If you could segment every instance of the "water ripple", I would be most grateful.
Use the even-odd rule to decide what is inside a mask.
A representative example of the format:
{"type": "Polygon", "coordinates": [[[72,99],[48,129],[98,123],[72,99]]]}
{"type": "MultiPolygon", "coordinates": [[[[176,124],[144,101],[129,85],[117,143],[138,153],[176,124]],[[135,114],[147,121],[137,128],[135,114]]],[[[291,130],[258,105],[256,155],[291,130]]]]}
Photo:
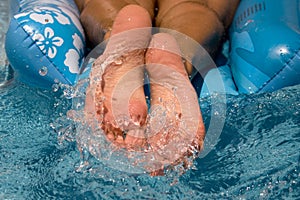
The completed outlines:
{"type": "MultiPolygon", "coordinates": [[[[234,97],[228,97],[225,125],[215,148],[205,157],[196,159],[195,168],[188,171],[181,176],[151,177],[145,174],[136,175],[124,173],[103,164],[91,156],[84,160],[89,163],[83,165],[75,140],[70,140],[60,145],[57,134],[50,126],[57,119],[66,117],[66,113],[70,108],[70,101],[61,97],[60,93],[56,93],[30,88],[18,83],[14,83],[10,86],[0,89],[0,194],[0,198],[10,199],[169,199],[267,199],[296,198],[300,187],[300,118],[299,113],[300,101],[300,86],[287,88],[274,93],[234,97]],[[82,166],[81,170],[77,169],[82,166]]],[[[202,106],[203,113],[206,125],[210,119],[211,111],[209,106],[202,106]]],[[[62,128],[64,125],[64,120],[60,121],[62,128]]],[[[209,101],[208,98],[200,101],[209,101]]]]}

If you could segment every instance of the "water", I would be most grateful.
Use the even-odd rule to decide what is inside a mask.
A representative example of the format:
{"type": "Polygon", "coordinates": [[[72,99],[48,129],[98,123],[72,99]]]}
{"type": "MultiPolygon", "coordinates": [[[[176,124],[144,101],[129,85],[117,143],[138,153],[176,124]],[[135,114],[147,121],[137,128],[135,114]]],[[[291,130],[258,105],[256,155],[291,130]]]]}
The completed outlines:
{"type": "MultiPolygon", "coordinates": [[[[56,84],[51,92],[28,87],[17,82],[13,81],[0,87],[0,199],[299,199],[300,185],[300,86],[291,87],[271,93],[242,96],[228,96],[226,105],[220,99],[218,95],[211,98],[200,99],[204,120],[207,128],[211,130],[216,120],[225,122],[216,146],[212,150],[196,159],[194,168],[186,171],[183,175],[179,176],[175,172],[163,177],[151,177],[146,174],[137,174],[127,173],[100,162],[86,152],[80,153],[75,140],[76,135],[71,122],[67,120],[66,113],[72,106],[72,88],[66,88],[62,91],[56,84]]],[[[1,0],[0,9],[7,5],[7,1],[1,0]]],[[[0,36],[3,31],[5,26],[0,27],[0,36]]],[[[5,58],[1,57],[0,62],[4,62],[5,58]]]]}
{"type": "MultiPolygon", "coordinates": [[[[200,199],[271,199],[286,198],[295,199],[299,197],[300,185],[300,86],[291,87],[272,93],[256,95],[233,97],[228,97],[224,128],[217,144],[205,157],[196,159],[194,168],[179,177],[171,173],[164,177],[151,177],[145,174],[136,175],[129,173],[125,173],[102,163],[92,157],[85,158],[89,165],[82,165],[82,159],[72,135],[61,140],[58,132],[51,128],[51,124],[59,124],[58,119],[66,119],[66,113],[71,107],[71,100],[62,96],[63,92],[46,91],[30,88],[14,81],[8,86],[0,89],[0,152],[0,199],[7,199],[100,199],[185,199],[189,198],[200,199]]],[[[201,99],[203,116],[207,126],[211,115],[218,115],[218,112],[211,113],[209,102],[214,99],[201,99]]],[[[61,120],[61,127],[68,127],[67,120],[61,120]]],[[[223,103],[219,102],[216,109],[223,107],[223,103]]],[[[82,156],[89,156],[85,152],[82,156]]]]}

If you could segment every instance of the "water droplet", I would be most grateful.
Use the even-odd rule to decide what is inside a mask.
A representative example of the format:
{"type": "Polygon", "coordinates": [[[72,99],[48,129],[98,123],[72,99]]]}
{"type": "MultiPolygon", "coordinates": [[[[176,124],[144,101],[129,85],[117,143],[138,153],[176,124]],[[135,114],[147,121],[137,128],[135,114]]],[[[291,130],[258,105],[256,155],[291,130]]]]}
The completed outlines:
{"type": "Polygon", "coordinates": [[[52,90],[53,92],[57,92],[59,89],[59,85],[57,84],[53,84],[52,86],[52,90]]]}
{"type": "Polygon", "coordinates": [[[48,71],[48,68],[44,66],[39,70],[39,74],[42,76],[43,76],[47,75],[48,71]]]}
{"type": "Polygon", "coordinates": [[[128,126],[130,121],[129,120],[125,120],[124,123],[125,126],[128,126]]]}
{"type": "Polygon", "coordinates": [[[29,65],[26,65],[25,68],[28,69],[29,69],[29,65]]]}
{"type": "Polygon", "coordinates": [[[172,88],[172,89],[174,93],[176,92],[178,88],[175,86],[173,87],[172,88]]]}
{"type": "Polygon", "coordinates": [[[122,65],[123,62],[122,59],[117,59],[114,61],[115,65],[122,65]]]}
{"type": "Polygon", "coordinates": [[[128,18],[128,21],[131,21],[131,18],[128,18]]]}

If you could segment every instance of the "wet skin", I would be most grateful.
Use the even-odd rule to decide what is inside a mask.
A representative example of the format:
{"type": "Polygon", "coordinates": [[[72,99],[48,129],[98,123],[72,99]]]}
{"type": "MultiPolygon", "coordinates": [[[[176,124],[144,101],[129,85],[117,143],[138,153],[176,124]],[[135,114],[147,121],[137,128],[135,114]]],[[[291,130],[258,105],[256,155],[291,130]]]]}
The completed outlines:
{"type": "Polygon", "coordinates": [[[159,175],[164,166],[174,164],[190,153],[191,149],[201,150],[203,143],[205,131],[196,93],[190,82],[181,57],[181,53],[176,41],[171,35],[165,33],[151,34],[151,19],[148,13],[144,8],[134,5],[129,5],[120,10],[115,19],[107,46],[104,53],[94,62],[90,76],[90,85],[87,91],[85,112],[87,118],[97,118],[99,128],[103,129],[109,141],[121,148],[127,148],[128,150],[152,152],[159,166],[149,166],[148,170],[154,175],[159,175]],[[143,86],[145,69],[150,77],[151,101],[150,114],[148,110],[143,86]]]}

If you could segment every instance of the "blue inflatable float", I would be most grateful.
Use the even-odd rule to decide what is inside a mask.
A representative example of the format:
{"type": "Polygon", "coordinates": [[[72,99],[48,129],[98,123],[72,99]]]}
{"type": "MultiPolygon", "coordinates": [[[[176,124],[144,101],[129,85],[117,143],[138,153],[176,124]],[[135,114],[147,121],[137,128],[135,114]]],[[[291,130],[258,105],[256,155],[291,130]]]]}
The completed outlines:
{"type": "Polygon", "coordinates": [[[34,86],[45,88],[49,88],[55,83],[60,83],[74,85],[78,72],[83,60],[85,48],[85,38],[83,30],[79,20],[79,12],[73,0],[11,0],[11,18],[8,31],[7,30],[5,47],[7,56],[10,64],[13,68],[15,72],[16,78],[25,83],[34,86]]]}
{"type": "Polygon", "coordinates": [[[300,84],[300,25],[299,21],[300,17],[300,0],[294,0],[285,1],[281,0],[242,0],[242,1],[236,13],[230,32],[231,50],[229,63],[231,67],[234,80],[239,92],[242,93],[252,93],[272,91],[288,86],[300,84]]]}
{"type": "MultiPolygon", "coordinates": [[[[204,80],[201,95],[205,96],[215,92],[225,92],[230,94],[253,93],[272,91],[288,86],[300,84],[300,22],[300,4],[299,0],[284,1],[280,0],[242,0],[237,11],[229,33],[230,52],[227,65],[216,68],[208,72],[204,80]],[[215,79],[219,75],[223,79],[215,79]],[[226,86],[220,89],[220,85],[226,86]]],[[[16,74],[18,79],[28,84],[40,87],[49,88],[54,83],[59,82],[72,85],[76,83],[76,79],[84,58],[85,48],[85,37],[79,19],[79,13],[73,0],[11,0],[12,14],[9,29],[6,36],[6,50],[8,59],[16,74]]]]}
{"type": "Polygon", "coordinates": [[[216,76],[223,76],[222,81],[225,86],[226,92],[231,94],[269,92],[288,86],[300,84],[300,0],[294,0],[287,1],[279,0],[242,0],[236,12],[229,34],[230,51],[227,65],[211,70],[205,78],[205,84],[201,92],[204,97],[212,92],[222,92],[220,87],[221,83],[217,81],[216,76]]]}

